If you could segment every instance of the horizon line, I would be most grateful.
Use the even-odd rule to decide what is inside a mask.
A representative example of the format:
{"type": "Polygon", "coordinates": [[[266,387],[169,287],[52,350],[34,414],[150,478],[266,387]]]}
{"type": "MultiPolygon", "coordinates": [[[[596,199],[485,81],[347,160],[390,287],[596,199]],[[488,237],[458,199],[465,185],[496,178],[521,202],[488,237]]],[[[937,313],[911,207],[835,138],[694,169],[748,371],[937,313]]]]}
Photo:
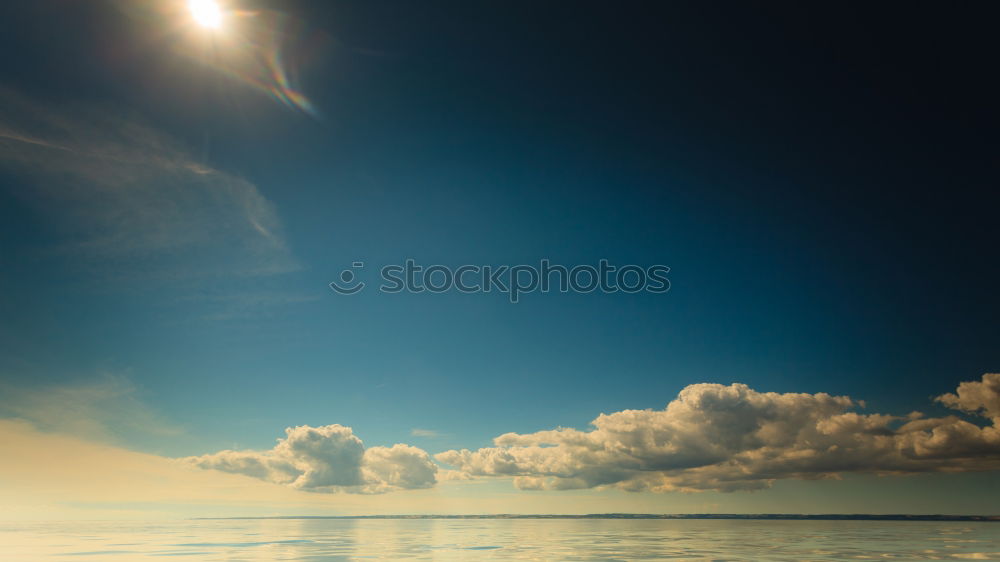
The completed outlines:
{"type": "Polygon", "coordinates": [[[195,517],[190,520],[263,520],[286,519],[296,520],[307,519],[690,519],[799,520],[870,520],[893,521],[979,521],[1000,522],[1000,515],[903,514],[878,514],[838,513],[816,514],[786,513],[720,513],[716,514],[698,513],[664,514],[642,513],[549,514],[520,514],[498,513],[496,514],[399,514],[377,515],[307,515],[261,516],[207,517],[195,517]]]}

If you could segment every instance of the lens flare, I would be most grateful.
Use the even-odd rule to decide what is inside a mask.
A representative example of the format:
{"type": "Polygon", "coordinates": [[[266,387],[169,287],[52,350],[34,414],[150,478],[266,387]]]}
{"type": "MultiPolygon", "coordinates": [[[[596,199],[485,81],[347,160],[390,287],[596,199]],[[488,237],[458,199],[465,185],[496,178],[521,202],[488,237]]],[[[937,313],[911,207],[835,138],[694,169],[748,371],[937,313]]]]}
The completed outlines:
{"type": "Polygon", "coordinates": [[[189,0],[188,7],[193,18],[199,25],[212,29],[216,29],[220,27],[222,22],[222,10],[216,1],[212,0],[189,0]]]}
{"type": "MultiPolygon", "coordinates": [[[[281,10],[260,8],[247,9],[243,0],[168,0],[152,2],[120,2],[126,13],[149,31],[149,40],[172,50],[177,54],[211,69],[220,75],[245,88],[259,91],[282,106],[316,119],[323,119],[320,110],[303,92],[301,78],[307,68],[315,66],[330,50],[332,39],[307,21],[281,10]]],[[[163,76],[166,82],[176,76],[163,76]]]]}
{"type": "Polygon", "coordinates": [[[282,13],[271,11],[238,11],[233,13],[233,28],[226,38],[217,43],[218,48],[205,62],[220,72],[266,94],[284,106],[316,118],[320,117],[319,111],[300,89],[297,80],[301,66],[317,48],[317,36],[310,34],[300,22],[282,13]]]}

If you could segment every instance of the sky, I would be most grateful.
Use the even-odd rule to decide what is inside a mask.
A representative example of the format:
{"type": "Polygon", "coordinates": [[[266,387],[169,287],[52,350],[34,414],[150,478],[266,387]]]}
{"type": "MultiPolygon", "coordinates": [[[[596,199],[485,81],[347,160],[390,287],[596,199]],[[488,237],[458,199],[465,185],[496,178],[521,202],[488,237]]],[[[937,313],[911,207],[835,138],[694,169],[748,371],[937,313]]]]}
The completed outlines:
{"type": "Polygon", "coordinates": [[[0,11],[0,301],[0,496],[23,518],[75,518],[404,513],[827,512],[995,513],[1000,481],[1000,299],[997,295],[996,85],[991,72],[998,46],[987,5],[827,3],[351,2],[337,0],[227,1],[199,22],[185,0],[41,0],[0,6],[0,11]],[[667,267],[668,291],[525,291],[516,302],[504,291],[381,292],[380,268],[408,261],[429,267],[538,265],[667,267]],[[348,296],[330,287],[359,282],[365,288],[348,296]]]}

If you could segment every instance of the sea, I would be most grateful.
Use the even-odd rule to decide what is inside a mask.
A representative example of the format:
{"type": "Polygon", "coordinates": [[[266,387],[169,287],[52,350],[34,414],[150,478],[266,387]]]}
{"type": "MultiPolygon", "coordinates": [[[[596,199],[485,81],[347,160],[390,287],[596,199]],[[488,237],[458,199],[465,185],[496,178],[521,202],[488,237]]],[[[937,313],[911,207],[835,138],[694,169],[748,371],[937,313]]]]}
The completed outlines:
{"type": "Polygon", "coordinates": [[[182,557],[189,560],[227,561],[469,560],[581,560],[592,561],[681,560],[827,561],[864,560],[1000,560],[1000,522],[974,521],[765,520],[605,519],[246,519],[139,521],[32,522],[0,523],[0,561],[65,560],[125,561],[182,557]]]}

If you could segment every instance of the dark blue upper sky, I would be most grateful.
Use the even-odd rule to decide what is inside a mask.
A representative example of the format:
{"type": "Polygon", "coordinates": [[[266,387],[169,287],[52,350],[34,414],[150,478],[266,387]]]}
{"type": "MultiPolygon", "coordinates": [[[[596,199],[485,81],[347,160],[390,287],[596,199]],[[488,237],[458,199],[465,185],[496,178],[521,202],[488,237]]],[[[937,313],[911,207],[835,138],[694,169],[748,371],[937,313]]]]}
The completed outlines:
{"type": "MultiPolygon", "coordinates": [[[[75,227],[74,199],[32,194],[33,174],[4,167],[0,192],[1,377],[23,384],[67,383],[113,372],[132,379],[151,406],[176,423],[204,428],[193,441],[145,445],[181,455],[224,446],[267,446],[281,426],[340,422],[362,428],[368,444],[411,440],[412,427],[445,433],[427,449],[482,446],[499,433],[584,425],[601,412],[662,406],[691,382],[740,382],[762,391],[828,392],[866,399],[874,411],[934,410],[928,399],[1000,366],[997,234],[996,22],[982,5],[899,4],[727,3],[346,2],[317,0],[258,3],[283,14],[285,63],[320,115],[290,109],[183,51],[145,13],[114,2],[17,2],[0,7],[3,86],[14,95],[59,116],[85,113],[92,124],[127,119],[173,139],[203,165],[246,179],[273,208],[292,267],[262,275],[226,275],[232,251],[189,264],[186,252],[97,256],[67,248],[98,226],[75,227]],[[354,261],[398,264],[410,257],[424,264],[610,263],[671,266],[669,294],[528,294],[515,306],[499,294],[333,294],[326,285],[354,261]],[[222,270],[194,276],[210,260],[222,270]]],[[[168,198],[153,209],[182,205],[168,198]]]]}

